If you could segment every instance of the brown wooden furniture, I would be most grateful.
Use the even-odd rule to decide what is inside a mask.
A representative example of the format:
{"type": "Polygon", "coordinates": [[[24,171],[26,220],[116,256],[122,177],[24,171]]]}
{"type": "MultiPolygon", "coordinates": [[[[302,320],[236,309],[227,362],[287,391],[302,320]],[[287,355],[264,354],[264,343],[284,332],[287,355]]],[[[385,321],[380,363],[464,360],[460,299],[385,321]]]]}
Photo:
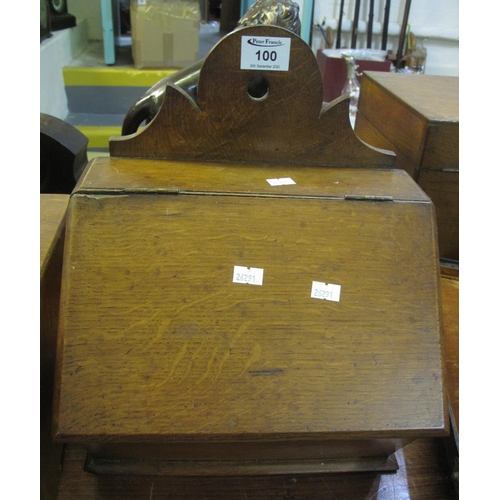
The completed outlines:
{"type": "Polygon", "coordinates": [[[350,125],[348,111],[349,100],[344,98],[322,107],[323,88],[321,76],[316,59],[308,46],[297,36],[284,29],[273,26],[255,26],[240,29],[222,39],[211,51],[202,65],[196,90],[196,100],[184,90],[169,82],[162,107],[151,123],[143,130],[132,135],[110,138],[110,155],[116,157],[154,158],[206,161],[262,162],[268,164],[318,165],[360,168],[392,168],[395,164],[395,156],[387,151],[381,152],[372,147],[366,147],[354,134],[350,125]],[[240,69],[241,39],[244,35],[264,40],[268,37],[290,38],[289,70],[285,71],[240,69]]]}
{"type": "Polygon", "coordinates": [[[447,266],[442,266],[441,273],[444,337],[444,342],[447,377],[447,389],[449,400],[451,427],[450,437],[446,441],[450,464],[450,468],[453,472],[453,479],[458,489],[459,461],[459,277],[458,268],[447,266]]]}
{"type": "Polygon", "coordinates": [[[397,157],[397,167],[405,170],[413,177],[432,200],[435,206],[438,226],[440,254],[442,258],[459,261],[459,100],[459,78],[455,77],[376,72],[365,72],[362,82],[355,128],[356,134],[369,144],[394,151],[397,157]]]}
{"type": "MultiPolygon", "coordinates": [[[[301,475],[216,477],[136,476],[112,476],[90,474],[83,469],[87,454],[85,449],[75,445],[69,446],[65,457],[58,500],[103,500],[130,500],[142,498],[168,497],[197,500],[202,497],[218,500],[240,498],[266,500],[284,499],[305,500],[315,499],[362,500],[375,497],[379,500],[391,500],[405,498],[416,500],[458,500],[457,478],[453,474],[454,465],[450,467],[444,441],[440,438],[421,438],[407,445],[396,453],[399,468],[396,472],[382,473],[317,474],[301,475]]],[[[458,372],[454,369],[458,356],[458,275],[450,275],[449,268],[442,268],[442,278],[446,364],[448,370],[447,385],[450,396],[450,404],[453,408],[453,393],[458,390],[458,372]]]]}
{"type": "Polygon", "coordinates": [[[405,171],[391,168],[395,157],[366,145],[355,136],[348,119],[348,99],[321,106],[321,78],[313,53],[299,37],[279,28],[258,26],[238,30],[221,41],[208,56],[201,69],[196,101],[176,86],[168,86],[160,113],[142,132],[110,141],[111,157],[92,161],[70,199],[58,345],[55,435],[79,455],[82,446],[86,453],[85,470],[103,477],[116,475],[181,476],[277,475],[397,469],[394,453],[413,439],[447,435],[448,419],[444,372],[437,230],[432,202],[405,171]],[[241,70],[239,56],[245,35],[254,39],[290,39],[290,71],[241,70]]]}
{"type": "Polygon", "coordinates": [[[88,138],[72,125],[58,118],[40,112],[40,192],[50,194],[70,194],[87,163],[87,150],[88,138]]]}
{"type": "Polygon", "coordinates": [[[58,500],[136,500],[162,498],[189,500],[198,500],[202,498],[213,500],[232,500],[236,499],[255,500],[333,500],[365,500],[369,499],[386,500],[396,500],[408,498],[412,500],[457,500],[458,496],[452,482],[442,439],[422,438],[418,439],[397,452],[398,471],[390,473],[354,472],[343,474],[319,474],[267,476],[234,476],[230,477],[210,476],[201,477],[157,476],[109,476],[90,474],[82,469],[87,451],[76,446],[69,446],[66,454],[58,500]]]}
{"type": "Polygon", "coordinates": [[[69,200],[69,195],[55,194],[40,194],[40,201],[40,374],[40,449],[41,499],[46,500],[56,499],[60,475],[60,465],[62,448],[61,444],[52,442],[51,433],[52,405],[59,305],[64,240],[65,216],[69,200]]]}
{"type": "MultiPolygon", "coordinates": [[[[141,456],[151,458],[154,468],[181,473],[192,464],[181,461],[195,458],[221,472],[223,456],[227,462],[275,458],[278,463],[264,463],[263,470],[285,469],[290,458],[311,460],[297,470],[392,467],[387,458],[404,440],[447,433],[440,344],[439,271],[433,209],[428,198],[402,170],[365,170],[191,163],[108,158],[94,161],[71,198],[62,314],[57,437],[64,441],[88,444],[94,460],[88,467],[109,471],[106,460],[121,457],[124,472],[144,470],[147,463],[133,464],[136,449],[126,444],[141,441],[141,456]],[[232,282],[234,265],[264,269],[263,287],[232,282]],[[311,298],[311,285],[316,281],[343,286],[339,303],[311,298]],[[268,177],[291,177],[297,184],[276,188],[265,182],[268,177]],[[346,465],[344,458],[375,456],[371,461],[346,465]]],[[[261,470],[253,461],[249,471],[261,470]]]]}

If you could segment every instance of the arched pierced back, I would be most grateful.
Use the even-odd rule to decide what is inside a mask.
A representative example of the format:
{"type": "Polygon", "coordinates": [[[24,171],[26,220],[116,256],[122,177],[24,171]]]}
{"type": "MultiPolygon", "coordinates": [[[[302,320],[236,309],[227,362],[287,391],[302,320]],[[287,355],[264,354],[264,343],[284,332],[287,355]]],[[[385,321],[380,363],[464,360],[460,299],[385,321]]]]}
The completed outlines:
{"type": "Polygon", "coordinates": [[[129,136],[111,138],[110,145],[111,156],[213,161],[246,161],[272,163],[303,164],[348,167],[394,167],[395,157],[388,152],[375,149],[360,141],[353,131],[349,121],[349,99],[345,96],[324,106],[322,102],[323,89],[321,76],[315,56],[308,45],[297,35],[277,26],[251,26],[236,30],[221,40],[207,56],[201,68],[195,100],[176,85],[167,85],[163,105],[153,121],[141,131],[129,136]],[[289,45],[289,60],[288,69],[273,67],[282,62],[280,51],[277,61],[272,45],[266,47],[266,40],[289,45]],[[256,60],[255,68],[245,69],[246,55],[247,49],[256,60]]]}

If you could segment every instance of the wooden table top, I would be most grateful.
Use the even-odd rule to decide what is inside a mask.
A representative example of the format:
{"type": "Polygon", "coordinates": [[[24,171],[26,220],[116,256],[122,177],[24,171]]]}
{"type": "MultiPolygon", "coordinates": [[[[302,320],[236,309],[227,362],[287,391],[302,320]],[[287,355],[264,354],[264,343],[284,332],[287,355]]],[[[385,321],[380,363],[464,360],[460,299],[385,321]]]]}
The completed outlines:
{"type": "Polygon", "coordinates": [[[42,277],[52,254],[54,247],[62,233],[64,225],[64,220],[69,200],[69,195],[63,194],[40,194],[40,276],[42,277]]]}
{"type": "Polygon", "coordinates": [[[430,121],[441,122],[459,122],[459,77],[435,75],[416,75],[399,73],[379,72],[368,72],[363,73],[404,103],[420,113],[430,121]]]}

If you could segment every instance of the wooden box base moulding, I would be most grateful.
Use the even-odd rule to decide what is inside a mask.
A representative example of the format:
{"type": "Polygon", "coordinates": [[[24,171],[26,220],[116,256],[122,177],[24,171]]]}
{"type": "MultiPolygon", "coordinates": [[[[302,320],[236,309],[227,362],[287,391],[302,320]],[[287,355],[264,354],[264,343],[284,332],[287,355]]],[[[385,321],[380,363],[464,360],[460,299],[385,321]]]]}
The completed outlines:
{"type": "Polygon", "coordinates": [[[219,476],[306,474],[371,471],[393,471],[399,469],[394,453],[408,442],[394,439],[364,440],[326,440],[318,439],[305,441],[219,442],[204,442],[160,444],[156,443],[120,444],[116,445],[102,444],[88,446],[87,458],[83,468],[88,472],[105,475],[219,476]]]}

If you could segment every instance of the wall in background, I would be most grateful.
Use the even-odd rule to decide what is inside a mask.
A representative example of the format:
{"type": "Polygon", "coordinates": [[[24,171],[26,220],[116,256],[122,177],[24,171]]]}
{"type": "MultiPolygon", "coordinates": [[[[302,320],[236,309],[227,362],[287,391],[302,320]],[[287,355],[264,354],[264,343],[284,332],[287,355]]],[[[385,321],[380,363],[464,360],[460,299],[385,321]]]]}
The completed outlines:
{"type": "Polygon", "coordinates": [[[89,40],[103,40],[102,29],[101,6],[101,0],[67,0],[68,12],[77,18],[77,20],[82,20],[87,19],[88,23],[88,36],[89,40]]]}
{"type": "MultiPolygon", "coordinates": [[[[411,0],[408,23],[412,31],[427,49],[427,57],[426,74],[459,76],[459,0],[411,0]]],[[[330,26],[334,31],[336,36],[337,31],[341,0],[316,0],[314,4],[313,23],[320,23],[324,20],[326,26],[330,26]]],[[[396,54],[404,15],[406,0],[392,0],[389,21],[389,34],[387,48],[396,54]]],[[[344,0],[344,5],[342,27],[342,46],[350,47],[355,0],[344,0]]],[[[381,37],[384,14],[386,0],[374,0],[374,26],[372,44],[372,48],[381,49],[381,37]]],[[[361,0],[358,30],[358,48],[364,48],[366,43],[366,31],[368,20],[369,0],[361,0]]]]}
{"type": "Polygon", "coordinates": [[[68,116],[68,108],[63,76],[63,67],[69,64],[83,50],[87,43],[88,24],[86,20],[78,20],[76,27],[53,32],[51,37],[42,41],[40,45],[40,112],[50,115],[63,120],[68,116]]]}
{"type": "MultiPolygon", "coordinates": [[[[41,111],[64,120],[68,113],[62,73],[62,68],[70,62],[86,44],[88,40],[102,40],[101,0],[68,0],[68,11],[78,19],[77,27],[55,32],[53,37],[42,42],[40,52],[40,89],[41,111]]],[[[427,48],[428,56],[425,74],[459,76],[459,0],[412,0],[409,18],[411,29],[427,48]]],[[[315,0],[312,19],[314,24],[325,21],[325,26],[330,26],[336,34],[341,0],[315,0]]],[[[396,54],[406,0],[391,0],[388,47],[396,54]]],[[[344,0],[344,13],[342,27],[342,46],[350,47],[352,20],[354,16],[354,0],[344,0]]],[[[374,0],[375,10],[374,23],[373,48],[380,48],[385,0],[374,0]]],[[[366,43],[366,30],[368,18],[368,0],[363,0],[361,4],[358,41],[358,47],[364,47],[366,43]]],[[[308,0],[297,0],[302,9],[308,0]]]]}
{"type": "MultiPolygon", "coordinates": [[[[426,74],[459,76],[459,0],[411,0],[409,23],[416,36],[424,42],[428,52],[426,74]]],[[[101,9],[101,0],[68,0],[68,11],[78,19],[88,19],[88,36],[90,40],[102,40],[101,9]]],[[[314,5],[312,18],[314,23],[321,23],[323,19],[336,32],[341,0],[306,0],[296,0],[301,8],[302,15],[304,15],[304,5],[314,5]]],[[[399,34],[401,30],[406,0],[391,0],[388,48],[397,52],[399,34]]],[[[344,11],[342,27],[342,45],[349,48],[352,23],[354,16],[355,0],[344,0],[344,11]]],[[[374,0],[374,25],[373,48],[380,48],[382,25],[386,0],[374,0]]],[[[361,0],[358,42],[360,46],[365,43],[369,1],[361,0]]],[[[233,0],[221,0],[222,5],[233,0]]]]}

